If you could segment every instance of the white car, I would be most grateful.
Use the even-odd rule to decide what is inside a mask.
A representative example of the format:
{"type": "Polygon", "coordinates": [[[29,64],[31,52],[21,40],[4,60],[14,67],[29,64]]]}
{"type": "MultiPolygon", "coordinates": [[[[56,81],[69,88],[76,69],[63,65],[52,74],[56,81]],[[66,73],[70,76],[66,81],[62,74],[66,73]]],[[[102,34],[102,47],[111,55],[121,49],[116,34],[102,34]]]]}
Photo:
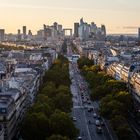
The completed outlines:
{"type": "Polygon", "coordinates": [[[95,114],[94,112],[93,117],[96,118],[97,116],[96,112],[95,114]]]}
{"type": "Polygon", "coordinates": [[[73,121],[77,121],[76,117],[73,117],[73,121]]]}
{"type": "Polygon", "coordinates": [[[98,120],[95,121],[96,126],[100,126],[100,121],[98,120]]]}
{"type": "Polygon", "coordinates": [[[78,140],[82,140],[82,137],[80,136],[76,139],[78,140]]]}
{"type": "Polygon", "coordinates": [[[96,132],[99,134],[103,133],[102,132],[102,128],[99,126],[96,127],[96,132]]]}

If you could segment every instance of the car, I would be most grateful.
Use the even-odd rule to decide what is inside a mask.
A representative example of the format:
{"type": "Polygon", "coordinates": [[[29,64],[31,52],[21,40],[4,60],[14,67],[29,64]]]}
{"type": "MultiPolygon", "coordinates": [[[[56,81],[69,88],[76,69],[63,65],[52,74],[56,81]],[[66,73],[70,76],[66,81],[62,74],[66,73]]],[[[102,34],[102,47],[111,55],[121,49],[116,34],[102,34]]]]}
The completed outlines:
{"type": "Polygon", "coordinates": [[[98,126],[96,128],[96,132],[99,134],[103,133],[102,132],[102,127],[98,126]]]}
{"type": "Polygon", "coordinates": [[[80,136],[76,139],[78,140],[82,140],[82,137],[80,136]]]}
{"type": "Polygon", "coordinates": [[[76,117],[73,117],[73,121],[77,121],[76,117]]]}
{"type": "Polygon", "coordinates": [[[88,112],[91,112],[91,110],[92,109],[88,108],[88,112]]]}
{"type": "Polygon", "coordinates": [[[91,106],[89,109],[88,107],[88,112],[90,112],[94,110],[91,106]]]}
{"type": "Polygon", "coordinates": [[[92,102],[88,102],[89,106],[91,103],[92,102]]]}
{"type": "Polygon", "coordinates": [[[100,123],[103,127],[105,124],[103,120],[101,118],[100,123]]]}
{"type": "Polygon", "coordinates": [[[99,114],[97,117],[100,121],[101,117],[99,114]]]}
{"type": "Polygon", "coordinates": [[[83,99],[82,102],[85,103],[87,102],[83,99]]]}
{"type": "Polygon", "coordinates": [[[103,121],[100,122],[103,127],[105,125],[103,121]]]}
{"type": "Polygon", "coordinates": [[[89,107],[85,105],[84,104],[84,108],[87,109],[89,107]]]}
{"type": "Polygon", "coordinates": [[[95,114],[94,112],[93,117],[96,118],[97,116],[96,112],[95,114]]]}
{"type": "Polygon", "coordinates": [[[98,120],[95,121],[96,126],[100,126],[100,121],[98,120]]]}
{"type": "Polygon", "coordinates": [[[94,111],[94,107],[89,108],[92,110],[90,111],[94,111]]]}

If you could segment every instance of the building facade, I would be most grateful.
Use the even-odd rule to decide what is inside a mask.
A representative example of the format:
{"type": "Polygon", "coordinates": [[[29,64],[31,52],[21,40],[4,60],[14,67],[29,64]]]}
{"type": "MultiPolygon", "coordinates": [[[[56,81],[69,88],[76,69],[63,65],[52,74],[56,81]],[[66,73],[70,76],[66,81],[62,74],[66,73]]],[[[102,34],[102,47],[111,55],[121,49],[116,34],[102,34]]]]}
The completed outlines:
{"type": "Polygon", "coordinates": [[[79,23],[74,23],[74,37],[79,37],[78,31],[79,25],[79,23]]]}
{"type": "Polygon", "coordinates": [[[0,29],[0,41],[4,41],[5,39],[5,30],[4,29],[0,29]]]}

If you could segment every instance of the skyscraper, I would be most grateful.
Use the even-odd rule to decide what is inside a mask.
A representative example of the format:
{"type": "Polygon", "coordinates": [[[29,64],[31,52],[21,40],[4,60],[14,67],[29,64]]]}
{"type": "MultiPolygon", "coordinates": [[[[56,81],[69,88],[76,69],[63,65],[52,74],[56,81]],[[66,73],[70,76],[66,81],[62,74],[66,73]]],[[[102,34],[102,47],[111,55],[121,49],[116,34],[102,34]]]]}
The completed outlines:
{"type": "Polygon", "coordinates": [[[101,25],[101,27],[102,35],[106,36],[106,29],[105,25],[101,25]]]}
{"type": "Polygon", "coordinates": [[[43,33],[42,37],[45,42],[47,39],[47,28],[49,27],[45,25],[47,24],[43,24],[43,33]]]}
{"type": "Polygon", "coordinates": [[[21,33],[20,29],[18,29],[17,38],[17,40],[21,40],[21,33]]]}
{"type": "Polygon", "coordinates": [[[58,23],[56,22],[55,21],[53,25],[55,30],[58,30],[58,23]]]}
{"type": "Polygon", "coordinates": [[[74,23],[74,37],[79,37],[78,31],[79,25],[79,23],[74,23]]]}
{"type": "Polygon", "coordinates": [[[32,36],[32,31],[30,29],[28,32],[28,35],[32,36]]]}
{"type": "Polygon", "coordinates": [[[88,24],[82,20],[84,19],[82,17],[80,20],[80,24],[78,30],[78,35],[81,40],[87,40],[90,34],[90,28],[89,24],[88,24]]]}
{"type": "Polygon", "coordinates": [[[4,41],[5,39],[5,30],[4,29],[0,29],[0,41],[4,41]]]}
{"type": "Polygon", "coordinates": [[[45,31],[47,26],[45,24],[44,23],[43,28],[45,31]]]}
{"type": "Polygon", "coordinates": [[[140,28],[138,28],[138,41],[140,41],[140,28]]]}
{"type": "Polygon", "coordinates": [[[27,26],[23,26],[23,35],[26,35],[27,34],[26,27],[27,26]]]}
{"type": "Polygon", "coordinates": [[[23,26],[23,39],[27,39],[26,38],[27,31],[26,26],[23,26]]]}
{"type": "Polygon", "coordinates": [[[59,33],[62,32],[62,25],[58,25],[58,29],[59,33]]]}
{"type": "Polygon", "coordinates": [[[18,29],[18,35],[22,34],[21,33],[20,29],[18,29]]]}

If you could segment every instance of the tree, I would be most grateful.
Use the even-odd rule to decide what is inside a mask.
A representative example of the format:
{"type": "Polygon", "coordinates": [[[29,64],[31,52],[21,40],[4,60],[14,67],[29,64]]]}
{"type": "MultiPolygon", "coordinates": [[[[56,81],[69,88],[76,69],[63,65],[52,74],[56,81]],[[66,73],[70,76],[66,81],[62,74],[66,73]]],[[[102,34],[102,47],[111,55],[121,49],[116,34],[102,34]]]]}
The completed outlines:
{"type": "Polygon", "coordinates": [[[107,95],[111,93],[110,92],[106,87],[103,86],[105,85],[98,85],[100,86],[96,86],[98,87],[94,89],[95,88],[92,89],[91,98],[93,100],[100,100],[107,95]]]}
{"type": "Polygon", "coordinates": [[[111,118],[115,115],[124,115],[125,113],[123,106],[123,104],[116,100],[115,101],[111,95],[109,96],[104,97],[101,101],[100,109],[101,115],[105,116],[103,117],[111,118]]]}
{"type": "Polygon", "coordinates": [[[56,108],[64,112],[70,112],[71,110],[72,105],[72,101],[70,95],[61,93],[60,93],[55,96],[57,97],[54,97],[54,101],[55,107],[56,108]]]}
{"type": "Polygon", "coordinates": [[[127,109],[128,110],[132,109],[133,105],[132,102],[133,104],[132,98],[130,94],[131,93],[129,93],[125,91],[121,91],[117,93],[116,93],[114,97],[114,99],[115,99],[120,102],[123,103],[124,107],[124,108],[126,111],[127,113],[127,109]]]}
{"type": "Polygon", "coordinates": [[[53,135],[50,137],[45,139],[48,140],[71,140],[67,138],[67,137],[59,135],[53,135]]]}
{"type": "Polygon", "coordinates": [[[64,66],[56,66],[51,69],[52,70],[47,71],[43,79],[44,83],[50,81],[48,82],[53,82],[57,88],[60,84],[64,85],[69,86],[71,82],[70,81],[69,74],[67,66],[63,65],[64,66]]]}
{"type": "Polygon", "coordinates": [[[64,85],[60,85],[57,90],[58,93],[68,94],[71,95],[70,88],[69,87],[64,85]]]}
{"type": "Polygon", "coordinates": [[[111,91],[110,92],[115,94],[116,93],[122,91],[126,91],[127,90],[126,85],[126,83],[122,81],[112,80],[108,80],[110,81],[107,81],[105,85],[107,87],[105,88],[109,88],[107,89],[111,91]]]}
{"type": "Polygon", "coordinates": [[[92,72],[96,73],[100,71],[100,66],[98,65],[93,65],[89,67],[88,71],[92,71],[92,72]]]}
{"type": "Polygon", "coordinates": [[[44,113],[32,113],[28,114],[23,122],[21,130],[22,137],[27,140],[32,140],[30,139],[37,140],[43,140],[48,136],[50,135],[50,131],[48,118],[46,117],[44,113]]]}
{"type": "Polygon", "coordinates": [[[43,94],[38,93],[40,94],[37,96],[37,104],[38,102],[41,103],[48,103],[50,99],[48,98],[49,97],[43,94]]]}
{"type": "Polygon", "coordinates": [[[51,97],[56,96],[56,88],[54,83],[52,82],[48,82],[43,86],[45,87],[41,90],[41,94],[46,95],[50,98],[51,97]]]}
{"type": "Polygon", "coordinates": [[[89,59],[85,57],[82,57],[77,61],[79,69],[80,69],[84,68],[82,67],[86,65],[87,66],[92,66],[93,64],[93,60],[89,60],[89,59]]]}
{"type": "Polygon", "coordinates": [[[128,125],[121,125],[121,126],[117,128],[116,132],[119,139],[120,140],[132,140],[133,138],[132,131],[129,127],[128,125]]]}
{"type": "Polygon", "coordinates": [[[50,123],[52,130],[53,134],[59,135],[57,134],[59,134],[63,136],[66,136],[71,139],[75,139],[77,137],[78,131],[75,127],[75,125],[73,123],[72,119],[70,119],[69,115],[63,112],[59,111],[55,111],[54,114],[53,113],[50,119],[50,123]]]}
{"type": "Polygon", "coordinates": [[[64,56],[59,56],[59,58],[51,68],[51,69],[46,72],[45,75],[43,79],[44,84],[43,85],[41,90],[40,88],[39,94],[35,103],[31,108],[25,118],[23,122],[21,131],[22,135],[23,138],[27,140],[43,140],[47,139],[54,140],[52,139],[59,140],[67,140],[74,139],[77,137],[78,131],[75,126],[72,120],[68,114],[63,112],[69,112],[71,111],[72,103],[72,98],[69,87],[70,85],[69,73],[68,68],[68,60],[63,57],[64,56]],[[60,111],[56,110],[58,109],[62,111],[60,111]]]}
{"type": "Polygon", "coordinates": [[[37,103],[35,103],[31,108],[29,111],[29,113],[34,113],[32,112],[39,113],[44,113],[48,118],[53,112],[53,111],[49,104],[47,103],[49,102],[41,102],[43,103],[39,102],[37,103]]]}
{"type": "Polygon", "coordinates": [[[112,118],[111,118],[110,122],[112,127],[113,127],[114,130],[118,130],[116,129],[122,125],[127,124],[127,123],[126,119],[122,116],[121,115],[117,115],[115,116],[112,118]]]}

